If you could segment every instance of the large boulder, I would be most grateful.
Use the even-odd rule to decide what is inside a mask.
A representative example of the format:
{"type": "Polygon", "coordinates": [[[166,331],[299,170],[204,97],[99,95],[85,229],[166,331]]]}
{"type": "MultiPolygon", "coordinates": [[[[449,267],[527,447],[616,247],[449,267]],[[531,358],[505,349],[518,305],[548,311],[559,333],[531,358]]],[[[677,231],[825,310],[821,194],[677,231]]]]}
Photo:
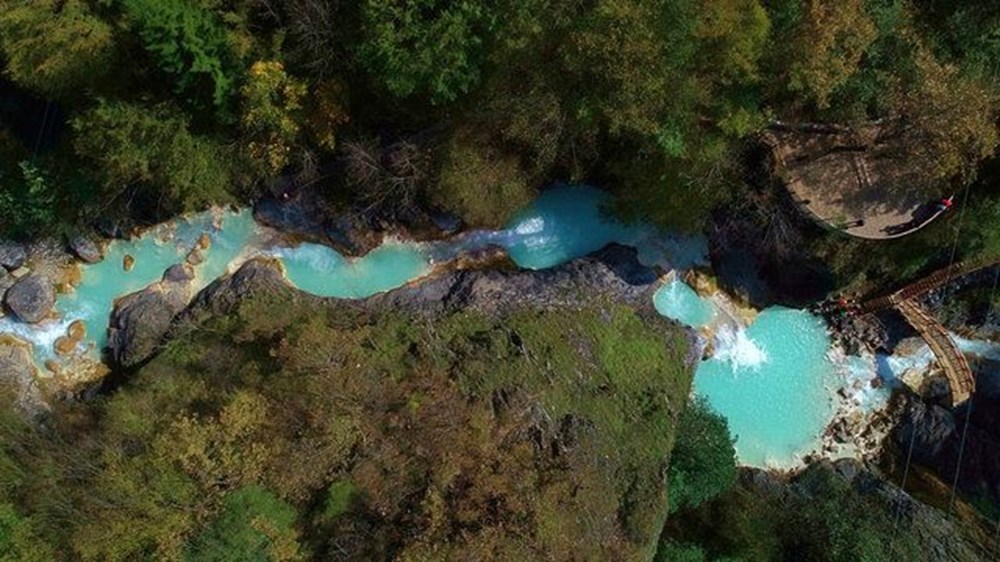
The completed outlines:
{"type": "Polygon", "coordinates": [[[16,391],[16,405],[28,414],[40,411],[44,406],[36,382],[36,372],[32,356],[32,349],[30,345],[5,334],[0,334],[0,384],[10,384],[16,391]]]}
{"type": "Polygon", "coordinates": [[[194,272],[192,267],[187,264],[175,264],[167,269],[164,274],[162,280],[166,282],[185,283],[194,279],[194,272]]]}
{"type": "Polygon", "coordinates": [[[353,256],[363,255],[378,246],[382,239],[382,235],[376,232],[377,228],[363,214],[348,212],[337,212],[332,209],[320,198],[309,190],[288,201],[272,199],[262,199],[254,206],[254,216],[258,222],[305,240],[330,245],[343,254],[353,256]]]}
{"type": "Polygon", "coordinates": [[[4,303],[8,311],[21,321],[28,323],[35,323],[39,322],[47,317],[55,303],[55,292],[48,279],[40,275],[30,274],[16,281],[7,291],[4,298],[4,303]]]}
{"type": "MultiPolygon", "coordinates": [[[[912,443],[912,462],[932,470],[944,481],[951,483],[958,473],[958,488],[970,497],[978,497],[1000,502],[1000,438],[1000,397],[995,386],[985,382],[979,386],[971,399],[975,403],[973,408],[966,402],[950,409],[924,402],[917,397],[909,396],[901,417],[892,435],[899,457],[896,461],[904,463],[912,443]]],[[[972,365],[978,380],[986,381],[992,378],[996,366],[988,362],[979,362],[972,365]]]]}
{"type": "Polygon", "coordinates": [[[24,246],[13,242],[0,242],[0,266],[8,270],[14,270],[23,267],[27,259],[27,252],[24,246]]]}
{"type": "Polygon", "coordinates": [[[103,259],[103,254],[99,245],[87,236],[81,235],[77,235],[70,238],[69,243],[70,250],[80,259],[87,263],[97,263],[103,259]]]}
{"type": "Polygon", "coordinates": [[[172,267],[169,274],[165,274],[163,280],[148,287],[120,298],[116,301],[110,319],[108,333],[108,350],[110,361],[114,366],[127,369],[140,365],[156,352],[164,336],[168,331],[175,316],[186,307],[191,297],[191,288],[190,279],[185,279],[172,267]]]}

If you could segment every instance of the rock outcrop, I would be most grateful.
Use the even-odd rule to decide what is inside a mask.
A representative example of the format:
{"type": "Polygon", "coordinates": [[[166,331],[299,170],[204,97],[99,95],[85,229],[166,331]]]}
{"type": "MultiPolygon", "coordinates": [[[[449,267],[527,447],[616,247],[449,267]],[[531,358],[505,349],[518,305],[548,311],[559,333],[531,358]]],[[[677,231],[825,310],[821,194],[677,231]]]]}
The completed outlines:
{"type": "Polygon", "coordinates": [[[27,259],[27,250],[23,245],[12,242],[0,242],[0,266],[10,271],[15,270],[24,266],[27,259]]]}
{"type": "Polygon", "coordinates": [[[951,483],[958,472],[958,489],[971,497],[982,497],[1000,503],[1000,435],[1000,394],[995,383],[989,384],[990,376],[982,376],[990,369],[1000,369],[1000,364],[974,365],[984,384],[980,384],[972,398],[973,406],[971,410],[968,403],[959,404],[952,409],[929,403],[908,395],[901,418],[892,436],[899,457],[897,462],[903,462],[913,441],[912,462],[930,469],[943,481],[951,483]]]}
{"type": "Polygon", "coordinates": [[[740,486],[756,494],[781,500],[786,504],[785,498],[801,501],[815,497],[829,487],[825,482],[832,477],[852,487],[860,496],[873,500],[875,509],[896,510],[907,533],[914,537],[926,555],[923,560],[959,562],[989,559],[986,547],[973,537],[963,523],[948,516],[945,512],[920,502],[883,477],[870,467],[854,459],[841,459],[836,461],[825,460],[814,463],[799,473],[790,477],[781,477],[760,469],[745,467],[740,470],[740,486]]]}
{"type": "Polygon", "coordinates": [[[536,271],[513,271],[479,270],[451,271],[431,279],[369,298],[373,305],[433,313],[435,308],[454,309],[473,309],[489,312],[501,310],[509,306],[527,303],[548,307],[567,306],[602,298],[612,298],[619,302],[625,302],[641,310],[652,311],[652,293],[658,276],[655,271],[639,263],[634,249],[616,245],[612,245],[587,257],[574,260],[555,268],[536,271]]]}
{"type": "Polygon", "coordinates": [[[175,316],[186,307],[192,296],[191,280],[194,276],[189,272],[183,275],[176,271],[175,266],[168,269],[161,281],[141,290],[117,299],[111,315],[108,333],[108,351],[111,362],[115,367],[127,369],[133,368],[152,356],[168,331],[175,316]]]}
{"type": "Polygon", "coordinates": [[[34,413],[44,408],[35,380],[35,369],[31,354],[31,349],[30,345],[5,334],[0,334],[0,382],[12,385],[17,394],[17,406],[27,413],[34,413]]]}
{"type": "MultiPolygon", "coordinates": [[[[652,304],[652,296],[658,276],[655,271],[639,263],[634,249],[612,245],[603,250],[552,269],[536,271],[510,270],[447,270],[415,283],[359,301],[367,310],[394,310],[430,318],[443,312],[464,309],[493,313],[529,304],[546,308],[584,306],[603,299],[629,304],[644,314],[657,316],[652,304]]],[[[247,261],[233,274],[215,281],[198,294],[187,309],[178,315],[167,338],[173,337],[206,317],[228,314],[249,296],[268,293],[309,301],[319,308],[337,300],[318,297],[297,290],[285,280],[281,264],[274,259],[258,258],[247,261]]],[[[130,300],[116,307],[116,314],[137,306],[130,300]]],[[[116,336],[115,347],[132,340],[131,335],[116,336]]],[[[152,353],[156,346],[125,346],[152,353]]],[[[162,317],[158,317],[156,333],[162,338],[162,317]]],[[[132,357],[131,364],[141,362],[143,358],[132,357]]],[[[688,358],[691,363],[697,360],[697,353],[688,358]]],[[[143,299],[154,299],[151,294],[143,299]]]]}
{"type": "Polygon", "coordinates": [[[4,297],[4,303],[8,311],[21,321],[28,323],[37,323],[49,316],[55,301],[55,292],[48,279],[40,275],[30,274],[21,278],[8,289],[4,297]]]}
{"type": "Polygon", "coordinates": [[[349,213],[338,213],[333,210],[317,195],[307,190],[290,200],[262,199],[254,206],[254,215],[257,221],[299,238],[330,245],[345,255],[362,255],[378,246],[382,239],[360,215],[349,213]]]}
{"type": "Polygon", "coordinates": [[[75,235],[69,239],[69,248],[73,254],[86,263],[95,263],[100,262],[103,258],[103,254],[100,247],[95,241],[84,235],[75,235]]]}
{"type": "Polygon", "coordinates": [[[286,180],[284,185],[275,188],[280,193],[276,197],[260,199],[254,207],[254,215],[257,221],[298,238],[329,245],[344,255],[353,256],[364,255],[379,245],[387,234],[394,233],[401,234],[405,237],[426,240],[451,235],[458,231],[462,224],[458,217],[445,212],[426,209],[417,205],[411,205],[386,214],[370,209],[345,209],[332,207],[317,190],[306,188],[296,188],[286,180]]]}

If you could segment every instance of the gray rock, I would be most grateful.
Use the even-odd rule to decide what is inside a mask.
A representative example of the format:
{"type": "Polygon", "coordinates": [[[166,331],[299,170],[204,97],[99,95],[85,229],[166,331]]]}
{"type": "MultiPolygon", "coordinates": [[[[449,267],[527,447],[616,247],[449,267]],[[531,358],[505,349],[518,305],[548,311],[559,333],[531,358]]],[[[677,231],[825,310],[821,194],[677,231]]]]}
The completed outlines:
{"type": "Polygon", "coordinates": [[[25,413],[31,414],[39,412],[44,406],[36,382],[35,369],[30,345],[5,335],[0,334],[0,381],[6,384],[10,384],[17,390],[17,406],[25,413]]]}
{"type": "Polygon", "coordinates": [[[34,274],[30,274],[20,279],[9,288],[4,297],[4,303],[7,309],[22,322],[31,323],[39,322],[48,316],[55,302],[55,293],[51,284],[47,278],[34,274]]]}
{"type": "Polygon", "coordinates": [[[188,264],[175,264],[167,269],[164,273],[162,280],[165,281],[179,283],[183,283],[192,280],[194,277],[194,271],[188,264]]]}
{"type": "Polygon", "coordinates": [[[128,224],[113,220],[109,218],[103,217],[96,220],[93,225],[96,231],[103,237],[111,239],[124,239],[128,238],[128,233],[132,227],[128,224]]]}
{"type": "Polygon", "coordinates": [[[940,406],[927,404],[915,397],[909,397],[901,418],[891,436],[899,453],[896,462],[904,463],[912,441],[912,461],[935,472],[942,480],[950,483],[958,473],[958,488],[970,497],[981,497],[1000,502],[1000,442],[1000,400],[978,390],[973,396],[974,406],[970,410],[968,402],[949,409],[940,406]],[[960,457],[962,461],[960,470],[957,463],[960,457]]]}
{"type": "MultiPolygon", "coordinates": [[[[187,312],[183,315],[187,321],[199,315],[227,314],[245,298],[263,292],[294,291],[285,281],[282,267],[279,261],[263,258],[256,258],[246,262],[232,275],[218,279],[198,293],[187,312]]],[[[302,298],[311,298],[304,294],[302,298]]],[[[323,300],[316,297],[317,301],[323,300]]]]}
{"type": "Polygon", "coordinates": [[[99,245],[85,235],[75,235],[69,239],[69,245],[71,252],[86,263],[97,263],[103,259],[103,254],[99,245]]]}
{"type": "Polygon", "coordinates": [[[110,319],[108,333],[108,352],[111,364],[119,368],[129,369],[138,366],[149,358],[157,351],[175,316],[185,308],[191,297],[190,282],[177,282],[166,280],[120,298],[115,303],[110,319]]]}
{"type": "Polygon", "coordinates": [[[23,267],[27,259],[27,252],[25,247],[20,244],[12,242],[0,242],[0,265],[8,270],[15,270],[23,267]]]}
{"type": "Polygon", "coordinates": [[[427,213],[428,217],[433,223],[436,228],[445,234],[452,234],[458,232],[463,227],[463,222],[461,218],[454,214],[443,211],[433,210],[427,213]]]}
{"type": "Polygon", "coordinates": [[[357,213],[346,213],[333,210],[315,191],[307,190],[290,200],[261,199],[254,207],[254,218],[261,223],[303,239],[332,246],[343,254],[351,256],[362,255],[377,247],[382,237],[373,232],[372,225],[357,213]]]}
{"type": "Polygon", "coordinates": [[[940,406],[926,404],[918,399],[911,399],[901,420],[895,429],[894,434],[895,441],[904,451],[908,450],[911,440],[914,446],[914,460],[923,464],[929,463],[943,452],[949,449],[949,445],[954,439],[956,435],[956,422],[951,412],[940,406]]]}

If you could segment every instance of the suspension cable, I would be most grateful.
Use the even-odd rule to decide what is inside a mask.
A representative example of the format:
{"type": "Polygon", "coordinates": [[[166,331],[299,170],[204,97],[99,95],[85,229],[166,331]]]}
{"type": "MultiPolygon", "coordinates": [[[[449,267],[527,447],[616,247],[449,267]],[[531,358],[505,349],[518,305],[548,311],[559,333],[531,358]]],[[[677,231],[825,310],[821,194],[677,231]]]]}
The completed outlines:
{"type": "Polygon", "coordinates": [[[953,511],[957,487],[961,470],[961,464],[963,459],[969,425],[972,413],[973,406],[973,399],[974,395],[970,395],[967,404],[966,412],[956,466],[951,488],[948,506],[948,514],[949,518],[953,515],[953,511]]]}
{"type": "MultiPolygon", "coordinates": [[[[972,413],[973,394],[969,398],[959,451],[948,507],[948,513],[949,517],[952,515],[954,502],[956,497],[956,493],[966,442],[968,428],[972,413]]],[[[989,298],[986,319],[988,322],[993,312],[993,305],[996,294],[997,285],[1000,280],[1000,267],[997,267],[989,298]]],[[[1000,518],[997,523],[1000,524],[1000,518]]]]}
{"type": "MultiPolygon", "coordinates": [[[[952,247],[950,254],[946,277],[942,286],[946,286],[951,281],[954,274],[952,268],[957,252],[957,245],[960,237],[965,215],[968,200],[970,184],[968,182],[965,186],[965,190],[961,207],[959,211],[959,216],[952,247]]],[[[905,490],[910,470],[917,431],[914,423],[911,433],[908,450],[904,467],[903,476],[900,485],[900,490],[905,494],[905,490]]],[[[895,545],[900,521],[902,517],[902,509],[898,508],[896,514],[890,544],[890,551],[895,552],[895,545]]]]}
{"type": "Polygon", "coordinates": [[[37,156],[46,127],[51,103],[52,102],[46,99],[46,103],[41,124],[40,125],[33,151],[32,162],[33,164],[37,156]]]}

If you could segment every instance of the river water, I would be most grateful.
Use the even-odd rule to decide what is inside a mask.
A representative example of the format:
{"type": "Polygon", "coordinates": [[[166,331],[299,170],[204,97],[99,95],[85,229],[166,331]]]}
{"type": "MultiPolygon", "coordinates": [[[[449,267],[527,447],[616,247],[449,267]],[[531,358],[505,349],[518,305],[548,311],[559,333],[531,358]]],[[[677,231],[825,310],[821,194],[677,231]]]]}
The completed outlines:
{"type": "MultiPolygon", "coordinates": [[[[562,186],[545,191],[533,204],[516,215],[505,230],[469,232],[445,242],[421,243],[390,240],[361,258],[347,258],[327,246],[305,243],[292,247],[273,246],[247,210],[239,212],[211,211],[161,225],[132,240],[110,242],[104,262],[82,266],[82,278],[75,291],[58,297],[56,309],[62,319],[35,326],[19,324],[8,318],[0,318],[0,332],[9,332],[34,344],[39,362],[53,358],[52,344],[74,319],[84,320],[89,334],[77,352],[96,358],[106,342],[106,327],[115,299],[158,281],[166,267],[181,262],[203,233],[212,241],[197,269],[196,289],[200,289],[247,258],[263,254],[282,260],[288,280],[302,290],[325,297],[361,298],[400,286],[430,273],[435,261],[490,244],[504,246],[515,263],[527,269],[546,269],[592,252],[612,242],[635,246],[643,262],[679,271],[708,263],[705,239],[664,233],[647,225],[624,225],[609,218],[603,208],[608,196],[597,189],[583,186],[562,186]],[[133,270],[124,272],[122,262],[127,254],[135,259],[133,270]]],[[[724,297],[703,298],[674,275],[654,294],[654,305],[659,313],[702,331],[704,341],[715,352],[697,366],[693,389],[728,419],[741,463],[758,466],[791,467],[820,446],[820,436],[834,415],[834,393],[853,377],[861,382],[876,376],[885,364],[851,358],[837,360],[822,320],[806,312],[779,307],[764,309],[748,326],[729,311],[724,297]]],[[[865,408],[877,408],[889,394],[884,390],[863,390],[865,408]]]]}

